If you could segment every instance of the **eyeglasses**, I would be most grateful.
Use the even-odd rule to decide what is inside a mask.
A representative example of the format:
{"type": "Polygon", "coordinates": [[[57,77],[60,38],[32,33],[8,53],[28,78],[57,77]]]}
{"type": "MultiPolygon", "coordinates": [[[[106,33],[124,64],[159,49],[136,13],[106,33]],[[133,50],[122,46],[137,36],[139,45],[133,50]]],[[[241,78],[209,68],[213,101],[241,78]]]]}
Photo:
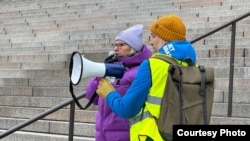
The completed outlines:
{"type": "Polygon", "coordinates": [[[116,43],[118,44],[113,44],[114,49],[116,47],[118,47],[120,49],[124,46],[128,44],[124,43],[116,43]]]}

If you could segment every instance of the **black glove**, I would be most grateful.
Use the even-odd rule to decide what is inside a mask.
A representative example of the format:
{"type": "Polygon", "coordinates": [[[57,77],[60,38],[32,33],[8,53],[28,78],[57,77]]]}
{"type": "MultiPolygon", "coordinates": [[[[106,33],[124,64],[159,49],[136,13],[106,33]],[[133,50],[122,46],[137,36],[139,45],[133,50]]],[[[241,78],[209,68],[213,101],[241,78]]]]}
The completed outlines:
{"type": "Polygon", "coordinates": [[[104,60],[104,63],[112,63],[116,62],[115,55],[116,54],[113,54],[109,56],[104,60]]]}

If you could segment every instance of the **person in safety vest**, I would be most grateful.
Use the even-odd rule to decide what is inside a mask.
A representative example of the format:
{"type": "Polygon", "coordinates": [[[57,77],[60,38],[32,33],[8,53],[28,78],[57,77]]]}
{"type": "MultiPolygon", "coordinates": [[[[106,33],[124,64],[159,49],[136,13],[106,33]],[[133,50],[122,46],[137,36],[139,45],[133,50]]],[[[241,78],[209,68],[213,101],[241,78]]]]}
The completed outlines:
{"type": "MultiPolygon", "coordinates": [[[[137,70],[140,64],[144,59],[148,59],[152,54],[151,50],[144,44],[142,40],[143,34],[143,24],[137,24],[121,32],[115,37],[113,49],[114,53],[107,57],[104,62],[107,63],[121,63],[125,68],[125,70],[122,78],[118,79],[114,79],[112,83],[112,87],[118,92],[120,97],[125,95],[126,90],[131,84],[133,80],[137,70]]],[[[96,125],[95,123],[96,128],[95,141],[130,141],[130,135],[129,131],[130,127],[129,120],[120,117],[115,114],[106,103],[104,100],[97,95],[94,101],[94,105],[98,105],[98,109],[96,117],[96,125]]],[[[97,77],[93,77],[89,82],[86,87],[86,98],[91,99],[97,89],[98,84],[101,79],[97,77]]]]}
{"type": "MultiPolygon", "coordinates": [[[[160,103],[154,103],[148,99],[153,98],[162,98],[163,96],[165,86],[168,75],[168,71],[169,64],[159,59],[149,58],[141,63],[131,86],[129,87],[124,96],[121,96],[118,91],[116,91],[106,78],[102,78],[99,83],[97,91],[98,95],[105,99],[107,103],[114,112],[119,116],[125,118],[130,118],[130,140],[133,141],[163,141],[163,140],[158,131],[158,128],[155,119],[159,117],[160,111],[160,103]]],[[[151,36],[150,43],[154,50],[156,54],[163,54],[171,57],[175,59],[182,65],[192,65],[196,63],[196,53],[194,48],[191,43],[186,40],[186,28],[183,22],[179,16],[172,14],[167,14],[152,22],[150,26],[151,36]]]]}

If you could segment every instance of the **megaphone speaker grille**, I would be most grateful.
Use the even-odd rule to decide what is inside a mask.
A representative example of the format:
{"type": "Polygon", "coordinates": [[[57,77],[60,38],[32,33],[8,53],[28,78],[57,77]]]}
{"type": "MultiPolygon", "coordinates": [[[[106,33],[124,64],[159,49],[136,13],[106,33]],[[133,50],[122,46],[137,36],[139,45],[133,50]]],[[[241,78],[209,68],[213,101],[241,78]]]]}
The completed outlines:
{"type": "Polygon", "coordinates": [[[70,68],[70,78],[73,85],[77,85],[80,81],[82,76],[83,65],[82,58],[81,54],[78,52],[74,52],[71,57],[70,68]]]}

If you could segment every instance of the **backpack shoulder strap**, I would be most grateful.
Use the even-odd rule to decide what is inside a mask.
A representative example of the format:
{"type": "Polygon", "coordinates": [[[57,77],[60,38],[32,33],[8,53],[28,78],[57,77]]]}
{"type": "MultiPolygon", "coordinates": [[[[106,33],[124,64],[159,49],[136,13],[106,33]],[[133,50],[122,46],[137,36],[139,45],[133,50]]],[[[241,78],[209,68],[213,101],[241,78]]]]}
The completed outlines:
{"type": "Polygon", "coordinates": [[[157,54],[151,57],[154,58],[160,59],[167,62],[171,64],[176,64],[177,65],[178,64],[177,61],[170,57],[165,55],[157,54]]]}
{"type": "Polygon", "coordinates": [[[178,63],[177,61],[170,57],[169,56],[157,54],[158,55],[153,56],[153,58],[157,58],[162,60],[171,64],[171,66],[169,70],[172,78],[173,80],[173,73],[177,72],[180,77],[179,78],[179,83],[176,85],[178,90],[179,96],[179,104],[180,102],[179,111],[180,116],[179,123],[182,124],[183,124],[183,109],[184,103],[182,90],[183,88],[183,79],[182,77],[183,73],[181,67],[178,63]]]}
{"type": "Polygon", "coordinates": [[[203,109],[203,123],[206,124],[208,123],[207,118],[207,113],[206,108],[207,110],[206,103],[206,75],[205,71],[206,71],[204,66],[203,65],[199,65],[199,69],[201,74],[201,78],[200,91],[200,96],[202,97],[203,103],[203,107],[202,105],[203,109]]]}

